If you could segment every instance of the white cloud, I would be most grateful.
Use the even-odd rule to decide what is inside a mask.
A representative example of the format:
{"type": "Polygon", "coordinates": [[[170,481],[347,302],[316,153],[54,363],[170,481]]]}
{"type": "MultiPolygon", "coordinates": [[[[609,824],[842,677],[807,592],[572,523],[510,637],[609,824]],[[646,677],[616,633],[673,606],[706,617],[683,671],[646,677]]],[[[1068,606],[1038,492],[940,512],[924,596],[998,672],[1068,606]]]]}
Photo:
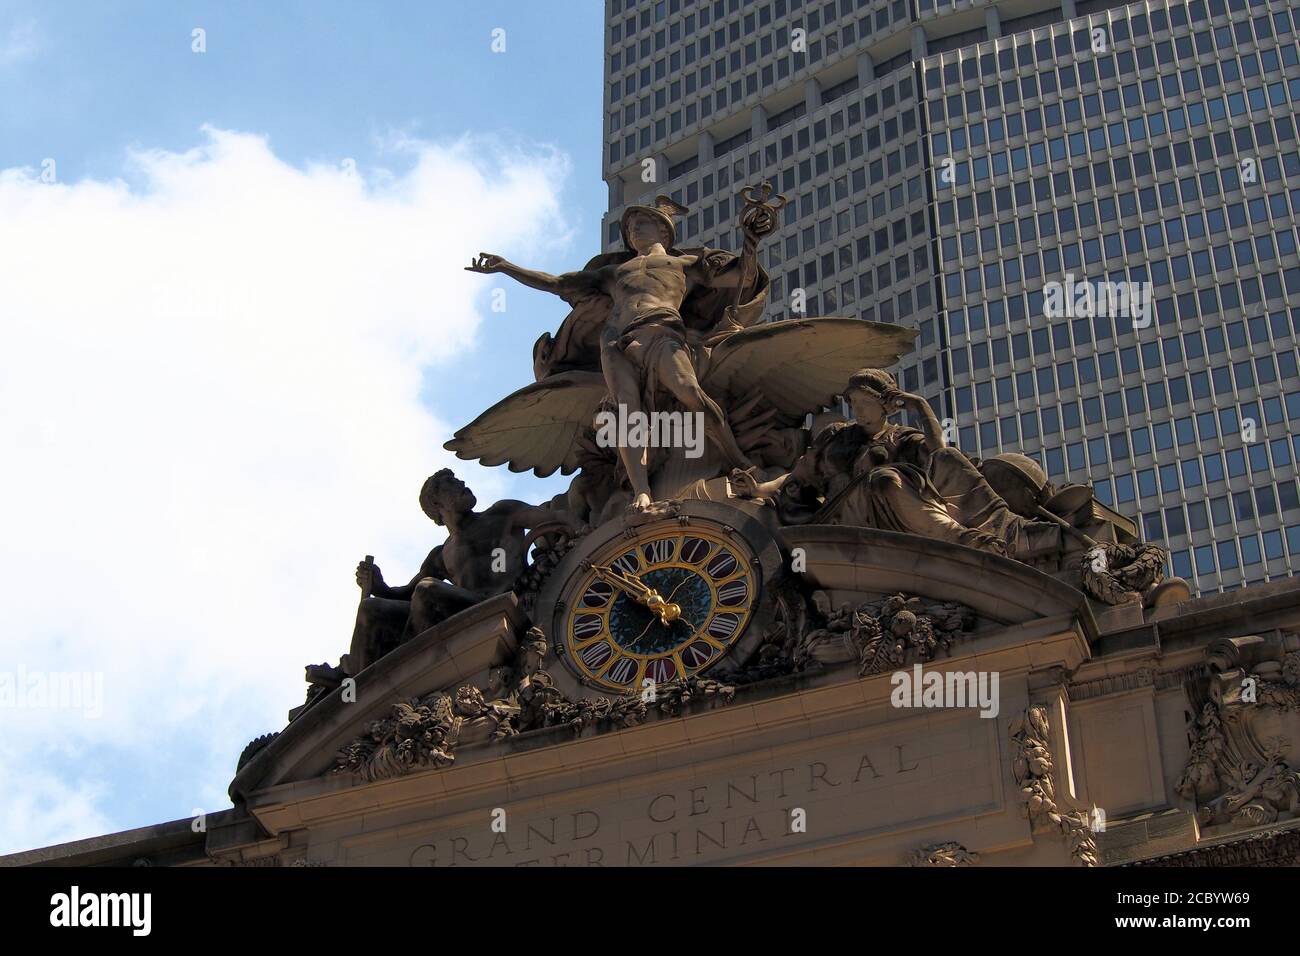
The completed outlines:
{"type": "Polygon", "coordinates": [[[34,21],[22,20],[11,25],[6,29],[0,27],[0,68],[18,64],[35,58],[41,50],[42,42],[34,21]]]}
{"type": "MultiPolygon", "coordinates": [[[[239,749],[250,735],[281,727],[285,710],[302,699],[301,666],[345,651],[356,597],[350,570],[363,553],[377,554],[396,580],[422,558],[434,535],[414,500],[422,477],[452,461],[440,445],[452,429],[419,403],[422,374],[453,359],[474,338],[486,285],[462,268],[474,251],[532,244],[558,215],[557,185],[569,174],[562,157],[517,155],[477,140],[442,147],[407,143],[409,171],[350,174],[339,166],[291,167],[257,136],[206,129],[204,145],[182,154],[149,150],[130,157],[132,188],[119,181],[45,185],[34,170],[0,170],[0,671],[96,671],[104,674],[104,714],[95,721],[70,710],[0,710],[17,766],[116,775],[102,790],[66,780],[41,792],[60,803],[64,837],[157,821],[118,819],[123,775],[181,776],[188,791],[173,816],[220,805],[239,749]]],[[[0,812],[0,852],[39,845],[46,831],[23,828],[26,813],[0,812]]],[[[25,786],[21,772],[4,789],[4,802],[25,786]]]]}
{"type": "Polygon", "coordinates": [[[0,809],[0,837],[19,838],[10,848],[48,846],[70,841],[86,835],[87,830],[103,833],[109,830],[111,824],[98,805],[103,796],[103,787],[97,782],[78,781],[71,784],[51,774],[36,768],[29,769],[11,778],[5,803],[0,809]],[[21,786],[14,785],[20,779],[21,786]]]}

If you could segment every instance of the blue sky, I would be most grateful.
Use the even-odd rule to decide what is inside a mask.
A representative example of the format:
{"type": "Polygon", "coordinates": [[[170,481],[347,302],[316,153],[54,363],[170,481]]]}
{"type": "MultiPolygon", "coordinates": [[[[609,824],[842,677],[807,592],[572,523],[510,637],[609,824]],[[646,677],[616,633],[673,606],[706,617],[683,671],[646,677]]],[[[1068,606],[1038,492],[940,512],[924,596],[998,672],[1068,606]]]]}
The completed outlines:
{"type": "MultiPolygon", "coordinates": [[[[200,124],[264,134],[278,157],[294,165],[352,157],[361,165],[381,159],[379,144],[398,132],[436,142],[469,133],[494,134],[515,145],[550,144],[565,152],[573,167],[560,192],[578,245],[558,247],[552,260],[525,264],[543,268],[575,268],[596,252],[608,194],[601,178],[603,4],[597,0],[472,0],[398,0],[366,5],[319,0],[176,2],[61,0],[59,4],[0,1],[0,50],[6,34],[30,39],[31,52],[0,72],[0,169],[37,164],[45,157],[56,157],[61,180],[122,176],[122,155],[130,147],[183,150],[196,144],[200,124]],[[191,31],[206,29],[207,53],[191,52],[191,31]],[[506,29],[506,53],[491,52],[491,30],[506,29]]],[[[468,360],[442,370],[428,382],[430,400],[459,417],[476,414],[483,399],[497,399],[468,360]]],[[[493,364],[505,359],[527,381],[532,339],[555,324],[556,305],[539,296],[519,303],[527,311],[511,323],[523,346],[504,356],[493,351],[493,364]]]]}
{"type": "MultiPolygon", "coordinates": [[[[0,797],[0,853],[217,810],[240,750],[251,737],[279,728],[302,694],[301,666],[345,651],[357,595],[350,570],[363,553],[375,553],[390,580],[405,580],[438,537],[414,503],[422,478],[451,461],[439,447],[453,429],[531,378],[531,342],[563,318],[562,302],[513,288],[505,316],[486,309],[490,279],[460,270],[482,248],[552,272],[577,267],[597,252],[607,193],[600,176],[603,6],[596,0],[434,2],[0,2],[0,314],[8,346],[0,356],[0,458],[22,464],[0,476],[1,679],[6,672],[95,672],[105,679],[102,717],[51,709],[1,712],[0,764],[24,768],[0,797]],[[491,52],[491,30],[505,28],[506,53],[491,52]],[[206,53],[191,52],[193,29],[206,30],[206,53]],[[40,181],[45,160],[56,160],[57,183],[40,181]]],[[[460,464],[484,504],[501,495],[541,501],[564,486],[460,464]]]]}

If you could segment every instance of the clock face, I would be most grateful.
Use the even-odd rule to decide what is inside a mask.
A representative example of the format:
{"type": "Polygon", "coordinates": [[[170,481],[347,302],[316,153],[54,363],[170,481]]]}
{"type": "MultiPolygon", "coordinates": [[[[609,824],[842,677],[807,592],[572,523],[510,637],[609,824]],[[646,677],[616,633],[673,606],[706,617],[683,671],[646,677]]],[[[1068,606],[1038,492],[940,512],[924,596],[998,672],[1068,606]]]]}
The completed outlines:
{"type": "Polygon", "coordinates": [[[758,585],[751,550],[737,538],[694,525],[645,532],[630,543],[625,539],[611,543],[591,556],[589,567],[581,573],[564,625],[565,655],[587,684],[623,694],[640,689],[647,678],[658,684],[695,674],[717,662],[735,645],[747,627],[756,601],[758,585]]]}

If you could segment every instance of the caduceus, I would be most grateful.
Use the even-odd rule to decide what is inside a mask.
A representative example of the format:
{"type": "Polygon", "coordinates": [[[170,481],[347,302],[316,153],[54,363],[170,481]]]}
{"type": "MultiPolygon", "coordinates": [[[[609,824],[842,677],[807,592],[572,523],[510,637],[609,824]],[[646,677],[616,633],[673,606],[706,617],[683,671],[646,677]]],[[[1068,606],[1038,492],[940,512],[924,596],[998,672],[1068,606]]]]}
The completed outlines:
{"type": "Polygon", "coordinates": [[[775,229],[777,222],[776,214],[789,202],[784,195],[776,195],[773,199],[773,188],[769,181],[764,180],[756,186],[746,186],[739,191],[738,196],[745,203],[739,219],[744,237],[741,258],[742,276],[736,290],[736,302],[726,308],[726,317],[734,327],[739,327],[737,312],[747,293],[751,291],[758,272],[757,248],[760,241],[775,229]]]}
{"type": "Polygon", "coordinates": [[[775,214],[787,204],[787,197],[778,194],[773,202],[769,202],[772,197],[772,184],[768,181],[763,181],[756,186],[746,186],[740,190],[739,197],[744,200],[745,206],[741,216],[742,227],[748,232],[752,231],[757,239],[766,236],[775,228],[775,214]]]}

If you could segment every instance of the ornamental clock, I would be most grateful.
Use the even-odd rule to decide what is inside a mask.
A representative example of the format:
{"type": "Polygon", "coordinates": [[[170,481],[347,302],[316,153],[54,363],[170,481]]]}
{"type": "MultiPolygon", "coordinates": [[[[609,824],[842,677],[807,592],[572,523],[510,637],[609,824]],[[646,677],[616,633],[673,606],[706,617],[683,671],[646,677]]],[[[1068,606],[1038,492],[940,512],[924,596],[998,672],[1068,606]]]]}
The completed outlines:
{"type": "Polygon", "coordinates": [[[605,694],[639,693],[648,681],[659,684],[703,673],[726,659],[733,668],[755,648],[767,617],[763,579],[779,564],[779,552],[764,526],[737,509],[709,502],[685,502],[671,517],[647,519],[631,527],[616,522],[596,530],[559,566],[548,585],[556,607],[548,635],[553,652],[579,684],[605,694]]]}

